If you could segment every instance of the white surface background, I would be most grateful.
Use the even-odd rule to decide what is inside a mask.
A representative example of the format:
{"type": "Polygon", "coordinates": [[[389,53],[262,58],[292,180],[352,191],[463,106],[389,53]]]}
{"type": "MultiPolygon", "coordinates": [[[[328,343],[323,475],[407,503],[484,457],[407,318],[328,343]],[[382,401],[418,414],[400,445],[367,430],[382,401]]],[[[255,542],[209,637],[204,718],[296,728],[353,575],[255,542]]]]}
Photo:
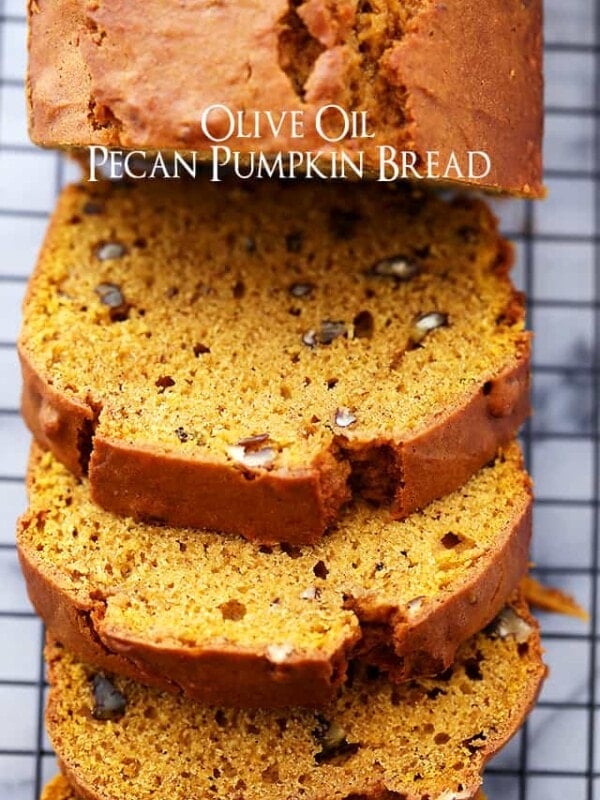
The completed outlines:
{"type": "MultiPolygon", "coordinates": [[[[524,438],[538,494],[533,555],[542,578],[571,592],[593,613],[589,624],[563,617],[542,616],[551,675],[527,727],[494,762],[485,781],[490,800],[600,800],[600,745],[598,619],[599,458],[598,397],[600,322],[600,237],[598,193],[599,110],[596,83],[600,56],[595,29],[596,0],[547,0],[546,5],[546,160],[549,200],[534,205],[519,201],[499,201],[494,205],[518,248],[517,283],[530,294],[530,321],[536,333],[534,389],[537,413],[524,438]]],[[[28,603],[19,572],[13,541],[15,517],[24,507],[23,479],[29,440],[17,412],[20,381],[14,349],[21,298],[58,188],[77,171],[54,154],[34,149],[27,140],[23,84],[26,57],[23,0],[0,0],[0,797],[4,800],[36,800],[41,782],[55,772],[55,764],[41,726],[44,691],[40,651],[42,630],[28,603]]]]}

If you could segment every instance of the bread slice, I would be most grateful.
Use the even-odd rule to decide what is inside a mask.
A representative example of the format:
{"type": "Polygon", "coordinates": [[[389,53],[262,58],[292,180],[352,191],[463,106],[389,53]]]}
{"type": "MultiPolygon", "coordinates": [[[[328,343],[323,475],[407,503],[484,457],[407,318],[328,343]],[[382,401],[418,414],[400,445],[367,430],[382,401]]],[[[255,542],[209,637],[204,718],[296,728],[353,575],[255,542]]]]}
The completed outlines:
{"type": "Polygon", "coordinates": [[[456,664],[440,677],[394,686],[371,670],[357,675],[325,710],[248,711],[207,708],[120,677],[99,673],[75,659],[62,645],[51,643],[47,650],[51,686],[46,718],[49,737],[67,778],[81,800],[147,800],[185,800],[208,797],[251,800],[364,798],[370,800],[438,798],[464,800],[477,794],[485,764],[517,730],[535,700],[545,673],[537,627],[523,605],[506,608],[496,624],[461,647],[456,664]]]}
{"type": "Polygon", "coordinates": [[[542,85],[542,0],[454,0],[445,4],[419,0],[362,4],[352,0],[331,3],[324,0],[263,0],[241,5],[153,0],[135,4],[110,0],[91,4],[85,0],[39,0],[29,5],[29,129],[33,141],[47,147],[107,146],[132,149],[192,151],[197,160],[210,159],[217,139],[247,163],[257,150],[272,155],[294,151],[296,166],[303,153],[310,151],[317,168],[331,174],[326,153],[336,153],[339,173],[342,151],[368,174],[380,174],[381,148],[401,167],[403,150],[414,156],[418,172],[442,177],[453,155],[459,168],[448,171],[448,179],[533,196],[541,193],[542,85]],[[480,157],[470,180],[467,168],[469,150],[487,151],[491,170],[485,175],[480,157]],[[216,104],[205,127],[200,124],[204,113],[216,104]],[[322,136],[317,127],[317,114],[322,116],[322,136]],[[242,129],[230,122],[242,116],[242,129]]]}
{"type": "Polygon", "coordinates": [[[57,775],[48,782],[44,788],[41,795],[40,800],[79,800],[75,792],[64,777],[61,775],[57,775]]]}
{"type": "Polygon", "coordinates": [[[409,189],[386,190],[379,185],[194,184],[147,181],[142,184],[70,186],[62,195],[26,299],[20,345],[24,377],[23,413],[36,438],[77,475],[88,472],[94,501],[116,513],[177,526],[205,527],[237,533],[264,543],[314,543],[334,520],[352,493],[390,505],[399,518],[461,485],[511,439],[529,411],[528,383],[529,349],[522,301],[507,276],[511,254],[486,206],[465,199],[449,202],[409,189]]]}
{"type": "Polygon", "coordinates": [[[488,623],[500,610],[527,570],[531,520],[530,484],[515,443],[493,465],[481,470],[463,489],[400,522],[391,520],[387,511],[362,505],[348,510],[335,530],[313,548],[257,546],[238,537],[181,529],[162,529],[160,537],[148,526],[101,511],[89,501],[87,482],[76,479],[49,454],[34,449],[29,475],[30,508],[19,523],[18,550],[32,601],[52,632],[85,661],[167,689],[182,690],[200,701],[222,705],[249,706],[322,705],[346,679],[349,661],[356,658],[379,667],[398,682],[420,674],[436,674],[450,665],[460,644],[488,623]]]}
{"type": "MultiPolygon", "coordinates": [[[[81,800],[76,796],[75,792],[62,775],[58,775],[51,779],[45,787],[41,796],[41,800],[81,800]]],[[[486,800],[483,790],[479,790],[475,796],[474,800],[486,800]]],[[[118,800],[126,800],[126,798],[118,798],[118,800]]]]}

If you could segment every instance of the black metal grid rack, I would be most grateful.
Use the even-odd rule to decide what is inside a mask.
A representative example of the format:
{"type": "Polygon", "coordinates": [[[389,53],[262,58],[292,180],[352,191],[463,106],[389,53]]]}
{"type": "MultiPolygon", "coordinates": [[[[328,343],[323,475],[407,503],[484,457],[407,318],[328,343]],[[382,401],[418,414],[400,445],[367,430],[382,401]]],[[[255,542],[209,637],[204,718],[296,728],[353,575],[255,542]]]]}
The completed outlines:
{"type": "MultiPolygon", "coordinates": [[[[534,402],[538,412],[523,433],[524,450],[537,485],[534,558],[541,579],[570,591],[590,612],[589,624],[563,617],[541,616],[551,676],[527,725],[490,767],[485,781],[489,800],[600,800],[600,0],[546,0],[546,179],[551,194],[546,202],[495,201],[505,232],[514,240],[518,252],[517,281],[529,296],[530,324],[537,334],[534,355],[534,402]]],[[[0,0],[0,796],[9,800],[37,800],[42,783],[57,769],[43,729],[45,686],[41,648],[43,632],[28,603],[18,569],[14,544],[14,519],[24,507],[23,477],[29,441],[18,415],[19,376],[14,346],[20,302],[55,196],[73,168],[54,153],[37,150],[27,141],[23,92],[26,27],[22,0],[0,0]]]]}

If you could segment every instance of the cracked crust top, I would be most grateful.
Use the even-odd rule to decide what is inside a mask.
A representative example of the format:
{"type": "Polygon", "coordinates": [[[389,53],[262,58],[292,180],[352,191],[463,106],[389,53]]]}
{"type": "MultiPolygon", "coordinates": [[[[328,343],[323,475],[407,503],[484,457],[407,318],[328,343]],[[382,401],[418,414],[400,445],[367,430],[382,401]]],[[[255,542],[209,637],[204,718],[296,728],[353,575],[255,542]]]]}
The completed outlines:
{"type": "Polygon", "coordinates": [[[380,667],[396,681],[440,672],[451,664],[459,645],[493,618],[526,572],[531,525],[530,481],[522,468],[518,447],[513,444],[494,465],[484,468],[459,491],[400,522],[391,521],[388,512],[361,505],[344,513],[337,529],[312,548],[257,546],[236,537],[179,529],[162,529],[160,537],[148,526],[114,516],[92,505],[86,483],[75,480],[52,456],[34,448],[29,475],[30,508],[19,524],[18,551],[32,601],[52,632],[87,662],[175,691],[180,690],[205,703],[241,706],[323,705],[347,679],[348,663],[355,659],[380,667]]]}
{"type": "Polygon", "coordinates": [[[165,524],[230,531],[264,543],[317,541],[353,493],[390,506],[399,518],[461,485],[513,437],[529,411],[529,336],[524,330],[524,303],[507,278],[511,255],[485,205],[460,198],[451,203],[406,188],[386,189],[379,185],[171,184],[150,181],[143,184],[72,186],[61,197],[26,298],[19,347],[24,375],[23,414],[35,437],[77,475],[88,473],[94,500],[116,513],[165,524]]]}
{"type": "MultiPolygon", "coordinates": [[[[233,110],[302,112],[305,137],[294,140],[289,130],[275,134],[262,124],[260,146],[265,151],[327,149],[313,129],[318,108],[333,103],[368,115],[372,140],[345,139],[330,149],[364,150],[366,166],[377,172],[379,147],[386,145],[417,153],[422,166],[429,151],[437,151],[442,165],[455,153],[463,168],[468,151],[487,151],[493,164],[489,176],[474,183],[487,188],[533,196],[541,195],[542,78],[541,73],[541,0],[456,0],[444,4],[435,0],[390,0],[374,3],[321,0],[246,0],[239,2],[152,0],[133,4],[127,0],[30,0],[30,47],[29,80],[30,132],[34,142],[47,146],[80,147],[95,144],[136,149],[197,150],[206,157],[211,144],[199,125],[203,109],[221,103],[233,110]]],[[[233,136],[227,145],[246,153],[249,140],[233,136]]],[[[223,135],[227,121],[212,118],[211,135],[223,135]]],[[[327,129],[338,132],[337,116],[324,122],[327,129]]]]}

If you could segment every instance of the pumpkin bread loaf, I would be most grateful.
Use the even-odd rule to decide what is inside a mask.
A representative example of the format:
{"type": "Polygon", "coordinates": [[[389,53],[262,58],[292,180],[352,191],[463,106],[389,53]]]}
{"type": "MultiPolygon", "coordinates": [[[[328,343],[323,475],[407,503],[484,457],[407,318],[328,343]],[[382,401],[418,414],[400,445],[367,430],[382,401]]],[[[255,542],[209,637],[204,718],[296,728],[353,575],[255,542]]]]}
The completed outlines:
{"type": "Polygon", "coordinates": [[[86,481],[76,479],[49,454],[34,449],[29,475],[30,509],[21,519],[17,546],[32,601],[52,632],[85,661],[173,691],[181,690],[204,703],[239,706],[323,705],[346,680],[349,662],[355,659],[380,667],[396,682],[424,674],[437,674],[450,665],[460,644],[487,624],[500,610],[527,570],[530,533],[530,484],[515,443],[492,465],[483,469],[460,490],[401,521],[391,521],[388,511],[361,504],[345,512],[337,527],[315,547],[259,546],[237,537],[184,529],[163,529],[158,537],[150,526],[104,512],[90,502],[86,481]]]}
{"type": "Polygon", "coordinates": [[[443,177],[453,154],[462,172],[450,170],[449,178],[468,182],[468,151],[486,151],[492,163],[489,174],[479,179],[480,161],[471,182],[480,186],[532,196],[541,195],[542,75],[541,0],[454,0],[444,3],[433,0],[379,0],[367,3],[356,0],[256,0],[246,3],[164,0],[133,3],[122,0],[29,0],[29,86],[30,138],[42,146],[75,148],[96,145],[139,150],[175,150],[208,160],[215,137],[240,154],[242,163],[252,160],[253,151],[323,154],[316,164],[327,172],[326,154],[345,152],[360,164],[359,151],[363,153],[364,174],[380,174],[381,147],[396,149],[395,163],[402,164],[404,150],[414,154],[418,173],[443,177]],[[320,110],[332,104],[367,116],[368,138],[357,138],[337,109],[320,110]],[[441,166],[429,171],[426,166],[430,151],[441,166]],[[229,122],[240,113],[244,114],[243,131],[229,122]],[[202,124],[203,113],[217,103],[220,107],[202,124]],[[316,128],[319,113],[324,135],[316,128]],[[342,137],[331,145],[323,138],[342,137]]]}
{"type": "Polygon", "coordinates": [[[231,800],[339,800],[343,798],[430,800],[463,800],[476,796],[486,762],[517,730],[535,700],[544,675],[538,629],[524,606],[507,607],[492,626],[463,645],[454,666],[441,676],[394,686],[373,670],[359,671],[329,706],[322,710],[254,711],[211,708],[87,667],[54,642],[46,648],[51,686],[46,718],[49,736],[67,779],[82,800],[186,800],[209,797],[231,800]]]}
{"type": "Polygon", "coordinates": [[[261,542],[301,544],[317,541],[353,493],[391,506],[394,517],[402,517],[461,485],[511,439],[528,413],[529,336],[524,330],[523,301],[508,279],[512,251],[499,236],[494,218],[482,203],[459,198],[452,203],[407,187],[388,191],[380,185],[258,183],[251,185],[147,181],[142,184],[91,184],[67,188],[59,203],[25,302],[20,347],[24,378],[23,413],[35,436],[78,476],[88,472],[93,499],[109,511],[159,523],[231,531],[261,542]]]}

